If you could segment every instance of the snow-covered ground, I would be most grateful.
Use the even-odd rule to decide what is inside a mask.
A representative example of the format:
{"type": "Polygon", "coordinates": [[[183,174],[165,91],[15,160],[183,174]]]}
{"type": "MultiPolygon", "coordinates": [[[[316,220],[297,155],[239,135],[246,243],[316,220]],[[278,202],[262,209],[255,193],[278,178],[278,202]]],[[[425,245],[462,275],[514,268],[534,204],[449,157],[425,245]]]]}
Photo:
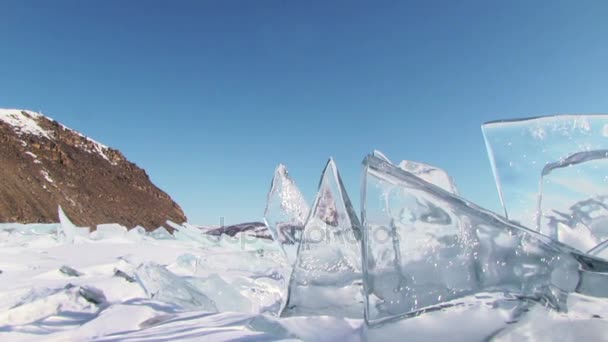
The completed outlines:
{"type": "Polygon", "coordinates": [[[498,294],[480,294],[448,303],[438,310],[415,317],[374,327],[366,327],[362,320],[345,319],[336,317],[301,317],[277,318],[277,312],[286,295],[287,261],[272,241],[247,236],[227,237],[208,237],[192,226],[185,226],[176,233],[177,240],[161,231],[149,235],[137,228],[128,232],[115,224],[100,226],[97,232],[90,234],[79,228],[72,244],[58,233],[60,225],[34,225],[0,224],[0,341],[36,341],[41,340],[74,341],[208,340],[219,341],[231,340],[380,341],[400,340],[419,341],[454,340],[478,341],[490,338],[498,340],[608,340],[608,302],[573,294],[569,299],[569,313],[556,313],[540,306],[498,294]]]}

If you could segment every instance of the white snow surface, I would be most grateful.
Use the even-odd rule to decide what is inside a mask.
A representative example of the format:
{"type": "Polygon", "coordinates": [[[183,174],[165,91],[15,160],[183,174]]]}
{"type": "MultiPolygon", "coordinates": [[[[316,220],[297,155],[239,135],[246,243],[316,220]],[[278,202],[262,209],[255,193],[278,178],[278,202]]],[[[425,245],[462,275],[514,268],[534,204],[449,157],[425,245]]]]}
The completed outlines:
{"type": "MultiPolygon", "coordinates": [[[[13,127],[19,136],[28,135],[32,135],[46,138],[50,140],[54,139],[52,132],[45,130],[39,125],[38,120],[42,118],[45,118],[52,121],[52,119],[41,114],[32,111],[17,109],[0,109],[0,120],[8,124],[13,127]]],[[[65,130],[72,132],[84,138],[92,144],[92,149],[84,145],[78,146],[87,152],[97,154],[109,162],[112,162],[106,153],[108,151],[109,147],[94,140],[68,127],[61,124],[61,127],[65,130]]],[[[26,146],[28,145],[23,140],[22,142],[26,146]]],[[[116,165],[116,163],[111,164],[116,165]]]]}
{"type": "Polygon", "coordinates": [[[479,294],[448,303],[443,309],[375,327],[366,327],[363,321],[336,317],[300,317],[278,318],[272,309],[286,297],[285,284],[280,278],[290,272],[283,255],[270,240],[206,237],[193,225],[182,226],[176,239],[160,231],[156,234],[147,234],[140,228],[128,230],[118,225],[101,225],[96,233],[89,234],[87,229],[73,227],[65,216],[61,224],[0,224],[0,341],[172,341],[177,340],[204,341],[265,341],[288,340],[319,341],[411,341],[554,340],[606,340],[608,329],[606,301],[575,295],[569,297],[569,313],[557,313],[535,304],[530,304],[528,309],[522,311],[519,302],[493,294],[479,294]],[[190,297],[213,302],[204,308],[193,306],[190,297]],[[66,240],[66,229],[72,238],[66,240]]]}

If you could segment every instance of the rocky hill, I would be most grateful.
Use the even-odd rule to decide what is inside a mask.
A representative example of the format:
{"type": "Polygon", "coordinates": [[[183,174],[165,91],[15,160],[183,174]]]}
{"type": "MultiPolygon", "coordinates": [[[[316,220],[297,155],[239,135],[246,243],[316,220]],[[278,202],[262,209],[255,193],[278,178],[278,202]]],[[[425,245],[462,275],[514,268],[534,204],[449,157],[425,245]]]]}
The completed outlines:
{"type": "Polygon", "coordinates": [[[119,152],[84,136],[43,115],[29,111],[0,109],[0,222],[57,222],[57,206],[61,205],[76,225],[93,227],[102,223],[119,223],[130,228],[139,225],[151,230],[165,224],[166,220],[182,223],[187,220],[182,210],[168,195],[153,184],[144,170],[129,161],[119,152]]]}

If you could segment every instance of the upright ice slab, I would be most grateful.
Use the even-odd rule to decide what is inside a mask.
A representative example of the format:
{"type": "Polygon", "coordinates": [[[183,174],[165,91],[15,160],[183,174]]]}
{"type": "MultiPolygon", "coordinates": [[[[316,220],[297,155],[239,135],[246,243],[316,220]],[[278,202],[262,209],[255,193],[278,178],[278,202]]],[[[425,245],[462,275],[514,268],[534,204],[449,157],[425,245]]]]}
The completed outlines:
{"type": "Polygon", "coordinates": [[[540,234],[509,222],[375,156],[369,156],[364,162],[362,190],[363,252],[364,280],[366,295],[366,320],[372,324],[439,308],[446,302],[480,292],[504,292],[533,299],[559,310],[566,309],[568,292],[594,293],[597,282],[589,281],[608,270],[608,262],[583,254],[540,234]]]}
{"type": "Polygon", "coordinates": [[[61,239],[66,243],[73,243],[76,234],[77,228],[70,220],[64,212],[60,205],[58,208],[58,213],[60,224],[58,234],[60,239],[61,239]]]}
{"type": "Polygon", "coordinates": [[[293,180],[290,177],[286,168],[283,164],[279,164],[275,171],[270,190],[267,197],[267,202],[264,214],[265,223],[271,233],[273,238],[279,245],[287,257],[291,265],[295,262],[297,252],[305,222],[309,213],[309,207],[303,196],[293,180]]]}
{"type": "Polygon", "coordinates": [[[482,127],[500,198],[507,217],[525,226],[534,228],[543,234],[570,244],[584,252],[594,240],[598,243],[608,238],[608,230],[603,223],[608,214],[602,200],[608,193],[608,115],[562,115],[509,121],[501,121],[486,123],[482,127]],[[581,231],[592,238],[574,241],[569,238],[579,236],[581,231]]]}
{"type": "Polygon", "coordinates": [[[290,281],[288,300],[281,316],[326,315],[354,318],[361,318],[363,313],[361,247],[361,227],[342,182],[334,161],[330,159],[325,167],[320,181],[319,190],[304,229],[297,257],[290,281]]]}

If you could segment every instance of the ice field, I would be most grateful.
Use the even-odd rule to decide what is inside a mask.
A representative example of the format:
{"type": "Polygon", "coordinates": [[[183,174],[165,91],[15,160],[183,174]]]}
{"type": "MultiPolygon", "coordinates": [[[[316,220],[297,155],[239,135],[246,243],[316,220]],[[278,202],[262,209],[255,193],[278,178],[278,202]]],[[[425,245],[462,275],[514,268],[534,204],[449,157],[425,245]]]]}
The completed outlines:
{"type": "Polygon", "coordinates": [[[608,297],[607,222],[608,170],[604,164],[608,148],[608,118],[601,116],[558,116],[485,124],[483,130],[504,211],[497,215],[459,196],[455,181],[444,170],[414,161],[393,162],[378,150],[366,157],[362,164],[361,208],[354,208],[335,161],[330,159],[322,173],[316,198],[309,206],[283,164],[275,170],[264,215],[268,233],[245,229],[233,236],[216,234],[195,225],[170,223],[152,232],[110,224],[97,226],[95,231],[73,225],[60,208],[57,224],[0,224],[0,340],[98,340],[102,341],[191,340],[417,341],[456,340],[476,341],[563,340],[608,340],[608,297]]]}

